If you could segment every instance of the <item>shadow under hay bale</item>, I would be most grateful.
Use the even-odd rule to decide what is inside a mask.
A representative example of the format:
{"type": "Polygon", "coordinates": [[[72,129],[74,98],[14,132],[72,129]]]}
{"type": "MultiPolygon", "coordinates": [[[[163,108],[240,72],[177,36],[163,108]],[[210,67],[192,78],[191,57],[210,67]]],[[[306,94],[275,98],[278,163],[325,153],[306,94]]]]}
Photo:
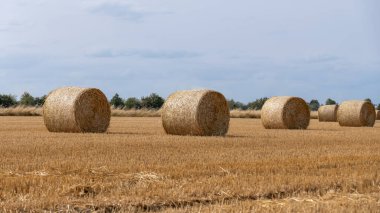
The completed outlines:
{"type": "Polygon", "coordinates": [[[306,129],[310,122],[310,112],[309,108],[307,104],[303,99],[295,97],[282,96],[280,97],[274,97],[269,99],[264,105],[261,111],[261,118],[263,126],[267,129],[306,129]]]}
{"type": "Polygon", "coordinates": [[[224,136],[227,132],[229,127],[230,113],[227,101],[221,93],[210,90],[189,90],[187,91],[179,91],[174,93],[169,96],[164,105],[161,112],[163,126],[167,134],[180,135],[216,136],[224,136]]]}
{"type": "Polygon", "coordinates": [[[375,123],[376,119],[376,112],[375,108],[372,103],[365,101],[354,100],[352,101],[346,101],[342,103],[339,107],[337,115],[338,121],[340,125],[340,126],[357,127],[373,127],[375,123]]]}
{"type": "Polygon", "coordinates": [[[323,105],[325,106],[321,106],[318,110],[318,118],[320,122],[337,122],[337,114],[339,106],[337,105],[323,105]]]}
{"type": "Polygon", "coordinates": [[[99,89],[90,88],[68,87],[64,87],[51,92],[48,96],[43,107],[43,116],[45,125],[50,132],[86,132],[101,133],[107,131],[110,121],[111,113],[110,106],[106,97],[99,89]]]}

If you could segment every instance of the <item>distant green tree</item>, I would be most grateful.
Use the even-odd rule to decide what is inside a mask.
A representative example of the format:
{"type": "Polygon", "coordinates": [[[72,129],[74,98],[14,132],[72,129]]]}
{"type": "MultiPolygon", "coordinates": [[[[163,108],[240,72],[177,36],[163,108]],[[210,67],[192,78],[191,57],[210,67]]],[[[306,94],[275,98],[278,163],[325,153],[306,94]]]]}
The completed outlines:
{"type": "Polygon", "coordinates": [[[132,97],[130,98],[128,98],[125,102],[125,108],[128,109],[141,109],[142,105],[141,107],[141,100],[137,99],[139,98],[132,97]]]}
{"type": "Polygon", "coordinates": [[[44,96],[38,97],[37,96],[34,100],[34,105],[37,106],[43,106],[45,101],[47,97],[45,94],[44,96]]]}
{"type": "Polygon", "coordinates": [[[0,107],[5,107],[5,108],[17,105],[17,101],[15,96],[11,95],[0,95],[0,107]]]}
{"type": "Polygon", "coordinates": [[[318,110],[320,106],[320,105],[319,101],[314,99],[315,100],[311,100],[309,104],[309,107],[311,111],[318,111],[318,110]]]}
{"type": "Polygon", "coordinates": [[[378,104],[376,109],[379,110],[380,110],[380,104],[378,104]]]}
{"type": "Polygon", "coordinates": [[[232,99],[228,100],[227,101],[228,105],[230,110],[235,109],[235,104],[236,102],[232,99]]]}
{"type": "Polygon", "coordinates": [[[245,104],[241,102],[237,102],[235,103],[236,109],[247,110],[248,108],[249,107],[245,104]]]}
{"type": "Polygon", "coordinates": [[[372,100],[370,98],[366,98],[364,101],[371,103],[372,103],[372,100]]]}
{"type": "Polygon", "coordinates": [[[112,98],[110,102],[111,106],[112,106],[116,108],[123,108],[124,106],[124,100],[120,97],[118,93],[116,93],[112,98]]]}
{"type": "Polygon", "coordinates": [[[257,99],[253,102],[248,103],[247,108],[254,110],[261,110],[263,106],[268,99],[267,97],[262,97],[264,98],[257,99]]]}
{"type": "Polygon", "coordinates": [[[336,105],[337,103],[335,100],[328,98],[325,103],[327,105],[336,105]]]}
{"type": "Polygon", "coordinates": [[[141,104],[142,108],[153,109],[157,109],[161,108],[164,103],[165,100],[161,97],[155,93],[153,93],[146,97],[142,97],[141,100],[141,104]]]}
{"type": "Polygon", "coordinates": [[[33,96],[29,93],[28,92],[24,92],[21,96],[20,101],[20,105],[27,106],[34,106],[35,104],[35,100],[33,96]]]}
{"type": "Polygon", "coordinates": [[[236,103],[233,99],[231,99],[227,101],[228,103],[228,107],[229,105],[230,110],[237,109],[246,110],[248,108],[247,105],[246,105],[242,103],[237,101],[236,103]]]}

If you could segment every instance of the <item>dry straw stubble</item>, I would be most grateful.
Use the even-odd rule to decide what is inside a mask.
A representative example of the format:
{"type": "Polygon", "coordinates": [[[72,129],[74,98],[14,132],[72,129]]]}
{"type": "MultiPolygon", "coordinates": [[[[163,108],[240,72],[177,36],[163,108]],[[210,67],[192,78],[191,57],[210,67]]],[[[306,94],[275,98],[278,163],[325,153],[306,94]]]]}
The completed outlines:
{"type": "Polygon", "coordinates": [[[337,114],[339,106],[337,105],[323,105],[325,106],[320,106],[320,108],[318,110],[318,117],[320,122],[336,122],[337,120],[337,114]]]}
{"type": "Polygon", "coordinates": [[[226,99],[221,93],[210,90],[189,90],[185,91],[179,91],[170,95],[166,101],[162,109],[162,124],[167,134],[180,135],[216,136],[224,136],[227,132],[229,127],[230,113],[226,99]]]}
{"type": "Polygon", "coordinates": [[[45,125],[50,132],[90,132],[99,133],[106,132],[110,123],[111,111],[110,106],[106,97],[99,89],[91,88],[69,87],[64,87],[52,91],[48,96],[43,107],[43,114],[45,125]]]}
{"type": "Polygon", "coordinates": [[[365,101],[355,100],[351,100],[353,101],[346,101],[341,104],[338,110],[338,111],[337,115],[340,126],[359,127],[373,127],[375,123],[376,119],[376,112],[375,108],[372,103],[365,101]]]}
{"type": "Polygon", "coordinates": [[[278,97],[273,97],[268,100],[264,105],[261,111],[261,118],[263,126],[267,129],[306,129],[310,122],[310,111],[308,106],[304,100],[297,97],[282,96],[278,97]]]}

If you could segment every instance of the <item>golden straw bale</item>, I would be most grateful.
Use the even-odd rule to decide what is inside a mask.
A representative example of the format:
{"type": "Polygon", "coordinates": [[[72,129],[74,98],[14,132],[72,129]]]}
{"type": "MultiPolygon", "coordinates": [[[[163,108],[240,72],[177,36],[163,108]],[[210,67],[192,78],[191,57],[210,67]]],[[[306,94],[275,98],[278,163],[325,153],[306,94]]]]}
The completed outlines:
{"type": "Polygon", "coordinates": [[[180,135],[216,136],[222,136],[226,134],[229,127],[230,113],[227,101],[221,93],[210,90],[189,90],[185,91],[179,91],[170,95],[166,101],[162,109],[162,124],[167,134],[180,135]]]}
{"type": "Polygon", "coordinates": [[[230,113],[230,117],[233,118],[255,118],[259,119],[261,118],[261,114],[260,110],[242,110],[238,109],[236,110],[231,110],[230,113]]]}
{"type": "Polygon", "coordinates": [[[311,111],[310,114],[310,119],[318,119],[318,111],[311,111]]]}
{"type": "Polygon", "coordinates": [[[320,122],[337,122],[337,113],[339,106],[337,105],[323,105],[325,106],[320,106],[320,108],[318,110],[318,117],[320,122]]]}
{"type": "Polygon", "coordinates": [[[263,126],[267,129],[305,129],[308,127],[310,120],[310,112],[309,108],[307,104],[303,99],[296,97],[280,96],[282,97],[274,97],[269,99],[264,105],[261,111],[261,118],[263,126]]]}
{"type": "Polygon", "coordinates": [[[373,127],[375,123],[376,117],[376,113],[375,108],[372,103],[365,101],[353,100],[351,101],[346,101],[342,103],[339,107],[337,115],[339,124],[342,126],[357,127],[373,127]]]}
{"type": "Polygon", "coordinates": [[[67,87],[60,88],[51,92],[48,96],[43,107],[43,114],[45,125],[50,132],[93,132],[97,133],[106,132],[110,122],[111,112],[110,106],[106,97],[99,89],[91,88],[67,87]]]}

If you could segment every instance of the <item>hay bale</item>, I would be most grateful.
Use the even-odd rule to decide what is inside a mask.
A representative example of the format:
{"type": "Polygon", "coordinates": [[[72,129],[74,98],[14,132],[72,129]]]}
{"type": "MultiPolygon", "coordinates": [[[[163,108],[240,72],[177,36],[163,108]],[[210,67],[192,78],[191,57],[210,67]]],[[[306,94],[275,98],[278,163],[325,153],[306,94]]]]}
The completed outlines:
{"type": "Polygon", "coordinates": [[[230,118],[255,118],[259,119],[261,118],[261,114],[260,110],[243,110],[237,109],[239,110],[231,110],[230,113],[230,118]]]}
{"type": "Polygon", "coordinates": [[[375,108],[372,103],[365,101],[360,101],[355,100],[351,101],[346,101],[341,104],[338,110],[337,116],[339,124],[342,126],[357,127],[373,127],[375,123],[376,117],[376,113],[375,108]]]}
{"type": "Polygon", "coordinates": [[[325,106],[320,106],[320,108],[318,110],[318,118],[320,122],[336,122],[337,120],[337,113],[339,106],[340,105],[323,105],[325,106]]]}
{"type": "Polygon", "coordinates": [[[222,136],[226,134],[229,127],[230,113],[227,101],[221,93],[210,90],[190,90],[186,91],[179,91],[170,95],[166,101],[162,109],[162,124],[167,134],[182,135],[215,136],[222,136]]]}
{"type": "Polygon", "coordinates": [[[283,97],[274,97],[269,99],[264,105],[261,111],[261,118],[263,126],[267,129],[305,129],[308,127],[310,120],[310,111],[308,106],[306,102],[301,98],[295,97],[281,96],[283,97]]]}
{"type": "Polygon", "coordinates": [[[99,89],[90,88],[68,87],[60,88],[51,92],[48,96],[43,107],[43,116],[45,125],[50,132],[105,132],[109,126],[111,113],[110,106],[106,97],[99,89]]]}
{"type": "Polygon", "coordinates": [[[310,114],[310,119],[318,119],[318,111],[311,111],[310,114]]]}
{"type": "Polygon", "coordinates": [[[380,120],[380,110],[376,110],[376,116],[377,114],[376,119],[379,120],[380,120]]]}

